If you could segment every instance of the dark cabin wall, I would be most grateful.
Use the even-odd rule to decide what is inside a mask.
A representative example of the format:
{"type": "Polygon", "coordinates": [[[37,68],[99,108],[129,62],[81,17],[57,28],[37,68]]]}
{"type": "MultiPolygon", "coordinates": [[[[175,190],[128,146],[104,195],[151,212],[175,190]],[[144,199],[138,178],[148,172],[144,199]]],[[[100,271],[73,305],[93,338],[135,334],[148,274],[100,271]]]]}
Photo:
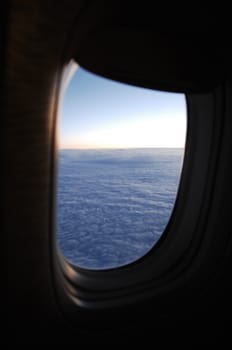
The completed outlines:
{"type": "Polygon", "coordinates": [[[54,144],[54,128],[56,120],[56,104],[59,91],[59,82],[61,70],[64,63],[64,52],[67,42],[67,38],[72,27],[74,19],[78,16],[81,10],[81,2],[73,1],[16,1],[11,2],[8,19],[8,34],[6,52],[6,117],[4,121],[4,162],[2,167],[4,178],[4,224],[7,236],[8,252],[7,251],[9,313],[10,327],[15,338],[20,337],[25,340],[31,332],[37,334],[50,329],[52,324],[61,322],[63,328],[63,319],[58,310],[54,296],[51,262],[51,233],[52,225],[53,179],[50,174],[54,166],[53,158],[54,144]]]}

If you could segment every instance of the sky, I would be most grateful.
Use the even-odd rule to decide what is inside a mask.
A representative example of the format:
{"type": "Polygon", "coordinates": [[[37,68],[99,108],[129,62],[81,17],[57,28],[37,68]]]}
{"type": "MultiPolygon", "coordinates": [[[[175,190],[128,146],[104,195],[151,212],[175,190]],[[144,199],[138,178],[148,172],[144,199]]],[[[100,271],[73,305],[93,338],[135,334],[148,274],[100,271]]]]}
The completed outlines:
{"type": "Polygon", "coordinates": [[[89,149],[96,148],[130,148],[163,147],[173,148],[178,147],[184,147],[185,143],[186,127],[186,103],[184,94],[164,92],[148,89],[133,86],[103,78],[91,73],[76,65],[73,64],[66,82],[66,87],[63,93],[59,116],[58,135],[58,145],[60,149],[71,148],[89,149]]]}

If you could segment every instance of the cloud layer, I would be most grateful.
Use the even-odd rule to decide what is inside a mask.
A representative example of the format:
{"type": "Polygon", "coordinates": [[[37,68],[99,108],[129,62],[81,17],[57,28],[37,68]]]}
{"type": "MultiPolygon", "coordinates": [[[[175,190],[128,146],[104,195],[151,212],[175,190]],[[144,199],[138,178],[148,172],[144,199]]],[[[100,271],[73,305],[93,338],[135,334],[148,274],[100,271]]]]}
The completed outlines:
{"type": "Polygon", "coordinates": [[[57,235],[59,246],[64,256],[71,262],[81,267],[97,269],[103,269],[125,265],[143,256],[155,245],[166,227],[174,205],[180,176],[183,153],[183,149],[137,149],[130,150],[61,150],[59,157],[57,211],[57,235]]]}

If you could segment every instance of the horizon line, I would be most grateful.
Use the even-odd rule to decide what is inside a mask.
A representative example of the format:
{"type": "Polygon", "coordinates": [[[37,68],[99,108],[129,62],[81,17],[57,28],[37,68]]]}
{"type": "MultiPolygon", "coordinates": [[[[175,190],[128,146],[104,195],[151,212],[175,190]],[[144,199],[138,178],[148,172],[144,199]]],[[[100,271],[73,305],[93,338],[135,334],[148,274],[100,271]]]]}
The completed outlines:
{"type": "Polygon", "coordinates": [[[88,147],[84,148],[80,147],[59,147],[56,149],[61,150],[116,150],[141,149],[183,149],[186,147],[184,146],[178,146],[174,147],[166,146],[167,147],[161,146],[157,146],[155,147],[88,147]]]}

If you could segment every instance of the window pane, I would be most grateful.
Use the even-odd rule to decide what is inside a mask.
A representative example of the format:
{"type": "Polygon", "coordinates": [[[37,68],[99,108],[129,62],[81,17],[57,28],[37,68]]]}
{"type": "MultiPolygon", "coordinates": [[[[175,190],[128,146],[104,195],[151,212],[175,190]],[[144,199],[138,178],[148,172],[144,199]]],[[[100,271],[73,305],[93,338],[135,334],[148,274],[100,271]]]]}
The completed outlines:
{"type": "Polygon", "coordinates": [[[57,204],[57,237],[60,249],[67,260],[80,267],[94,269],[104,269],[118,267],[132,262],[143,256],[155,245],[164,231],[170,217],[175,202],[182,166],[184,151],[186,128],[186,104],[184,95],[157,91],[131,86],[106,79],[90,73],[79,67],[65,92],[59,128],[59,150],[57,204]]]}

